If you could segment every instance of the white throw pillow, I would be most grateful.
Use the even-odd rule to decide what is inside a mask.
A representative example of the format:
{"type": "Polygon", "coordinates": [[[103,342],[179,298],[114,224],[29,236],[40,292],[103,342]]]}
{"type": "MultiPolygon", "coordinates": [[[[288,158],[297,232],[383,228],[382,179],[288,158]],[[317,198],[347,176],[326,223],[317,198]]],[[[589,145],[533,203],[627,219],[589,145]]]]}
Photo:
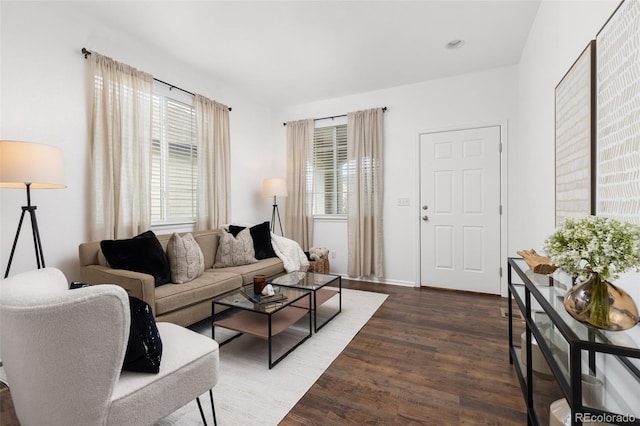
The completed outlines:
{"type": "Polygon", "coordinates": [[[171,278],[173,283],[179,284],[188,282],[203,274],[204,270],[204,257],[200,247],[191,233],[186,234],[182,238],[178,233],[173,233],[167,244],[167,252],[171,273],[171,278]]]}
{"type": "Polygon", "coordinates": [[[236,235],[235,239],[232,234],[223,229],[216,255],[214,267],[219,268],[233,266],[238,266],[255,263],[258,261],[255,257],[255,251],[250,231],[247,227],[236,235]]]}

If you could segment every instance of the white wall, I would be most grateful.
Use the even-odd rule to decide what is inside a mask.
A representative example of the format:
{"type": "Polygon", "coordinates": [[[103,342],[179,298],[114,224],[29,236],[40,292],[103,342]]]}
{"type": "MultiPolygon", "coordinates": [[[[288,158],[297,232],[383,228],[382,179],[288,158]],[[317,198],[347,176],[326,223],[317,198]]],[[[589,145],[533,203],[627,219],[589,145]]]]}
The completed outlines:
{"type": "MultiPolygon", "coordinates": [[[[417,277],[419,224],[421,211],[417,197],[419,185],[418,152],[418,134],[422,131],[490,123],[499,124],[507,122],[510,135],[507,143],[511,144],[517,109],[517,68],[513,66],[393,88],[295,106],[278,111],[274,115],[279,125],[275,130],[277,138],[285,145],[286,133],[281,123],[299,119],[331,116],[359,110],[385,106],[389,109],[385,112],[384,189],[384,263],[385,275],[382,281],[407,285],[416,285],[417,277]],[[398,206],[398,198],[410,198],[410,207],[398,206]]],[[[336,259],[331,259],[331,272],[346,273],[346,222],[333,220],[316,222],[314,229],[314,245],[324,246],[336,253],[336,259]]]]}
{"type": "MultiPolygon", "coordinates": [[[[541,5],[521,58],[518,70],[518,138],[521,143],[511,151],[514,162],[522,172],[514,176],[511,188],[510,237],[513,249],[530,247],[541,248],[543,240],[554,230],[554,88],[590,40],[595,39],[597,33],[618,5],[618,0],[604,2],[588,1],[543,1],[541,5]]],[[[620,405],[620,413],[634,412],[630,409],[638,406],[637,382],[629,379],[627,370],[610,356],[604,361],[598,357],[598,375],[610,383],[606,401],[609,406],[620,405]]],[[[629,292],[636,302],[640,302],[640,274],[630,273],[615,283],[629,292]]],[[[620,341],[624,345],[630,345],[628,341],[620,341]]],[[[619,334],[620,339],[624,340],[625,334],[619,334]]]]}
{"type": "MultiPolygon", "coordinates": [[[[595,38],[598,32],[619,4],[617,0],[607,1],[543,1],[522,54],[518,70],[518,119],[517,144],[512,144],[510,153],[512,162],[509,167],[517,167],[519,172],[511,175],[509,199],[510,213],[509,218],[510,252],[525,248],[541,249],[544,239],[554,231],[554,166],[555,147],[554,138],[554,88],[590,41],[595,38]]],[[[636,301],[640,301],[640,274],[626,274],[617,283],[631,294],[636,301]]]]}
{"type": "MultiPolygon", "coordinates": [[[[544,239],[554,230],[554,88],[586,45],[594,36],[620,2],[612,1],[543,1],[539,10],[518,66],[455,77],[289,107],[274,114],[278,122],[335,115],[357,110],[383,106],[390,107],[385,116],[386,145],[385,156],[385,281],[415,285],[418,258],[416,252],[418,209],[416,196],[418,175],[416,156],[416,135],[420,130],[445,128],[476,123],[507,121],[508,125],[506,209],[507,255],[515,255],[516,250],[532,248],[540,250],[544,239]],[[397,207],[399,197],[411,197],[411,207],[397,207]]],[[[346,223],[338,221],[316,222],[314,244],[328,247],[336,253],[337,259],[332,259],[332,271],[346,273],[346,223]]],[[[279,127],[275,129],[277,139],[284,141],[285,131],[279,127]]],[[[640,292],[639,285],[624,286],[633,292],[640,292]]]]}
{"type": "MultiPolygon", "coordinates": [[[[489,123],[508,123],[507,249],[509,255],[522,248],[539,248],[554,226],[554,86],[619,3],[614,1],[543,1],[519,65],[290,107],[274,112],[248,95],[172,59],[171,54],[140,44],[136,39],[87,19],[74,11],[73,2],[1,2],[0,137],[4,139],[30,140],[62,147],[69,187],[63,190],[34,191],[47,265],[60,267],[72,279],[77,278],[77,244],[87,240],[86,214],[88,157],[87,100],[85,81],[87,64],[78,51],[84,46],[151,73],[159,78],[231,106],[232,168],[232,222],[251,223],[270,219],[271,201],[260,196],[263,178],[285,176],[285,121],[333,115],[387,105],[389,109],[385,115],[385,281],[410,285],[416,284],[419,211],[418,201],[417,136],[420,131],[489,123]],[[410,198],[410,207],[397,207],[397,198],[410,198]]],[[[23,191],[1,189],[0,194],[0,258],[4,269],[25,195],[23,191]]],[[[314,245],[329,247],[337,256],[331,261],[334,272],[346,273],[346,225],[339,221],[316,222],[314,245]]],[[[11,271],[16,272],[35,267],[29,226],[25,227],[11,271]]]]}
{"type": "MultiPolygon", "coordinates": [[[[0,135],[2,135],[2,83],[1,85],[2,77],[2,51],[3,53],[2,44],[3,37],[2,35],[1,26],[0,28],[0,135]]],[[[0,26],[2,22],[2,17],[3,3],[4,2],[0,1],[0,26]]],[[[2,202],[0,198],[0,207],[2,202]]],[[[0,252],[1,254],[1,249],[0,252]]]]}
{"type": "MultiPolygon", "coordinates": [[[[33,190],[32,197],[37,209],[46,265],[61,268],[70,279],[79,279],[77,247],[79,243],[87,241],[88,147],[88,108],[86,84],[87,62],[79,52],[83,46],[150,73],[163,80],[231,106],[230,122],[232,147],[231,208],[233,221],[253,223],[270,219],[271,202],[261,196],[262,179],[270,176],[273,140],[266,138],[273,123],[268,109],[249,97],[205,74],[200,73],[173,60],[170,54],[141,44],[135,39],[94,22],[74,11],[73,2],[3,2],[1,18],[1,104],[0,138],[39,142],[60,147],[63,151],[68,188],[61,190],[33,190]]],[[[26,203],[25,191],[2,189],[0,193],[1,201],[0,254],[2,274],[6,265],[21,211],[20,206],[26,203]]],[[[11,270],[12,274],[36,267],[30,225],[25,223],[11,270]]]]}
{"type": "Polygon", "coordinates": [[[554,91],[557,84],[609,17],[619,2],[615,1],[543,1],[523,51],[518,69],[518,144],[511,152],[514,162],[512,166],[518,167],[521,173],[515,174],[511,183],[510,202],[510,231],[513,251],[523,248],[540,248],[544,239],[554,230],[554,190],[555,145],[554,138],[554,91]],[[524,223],[528,226],[517,226],[524,223]]]}

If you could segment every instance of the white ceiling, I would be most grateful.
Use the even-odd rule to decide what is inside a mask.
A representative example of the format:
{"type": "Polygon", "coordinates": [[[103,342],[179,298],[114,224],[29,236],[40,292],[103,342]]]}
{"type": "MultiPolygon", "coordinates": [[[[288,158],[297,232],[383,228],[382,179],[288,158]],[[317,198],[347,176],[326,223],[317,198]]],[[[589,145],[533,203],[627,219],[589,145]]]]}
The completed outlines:
{"type": "Polygon", "coordinates": [[[210,1],[161,1],[73,2],[74,9],[165,52],[176,60],[210,75],[215,79],[252,95],[268,104],[282,106],[303,103],[517,64],[540,2],[525,0],[491,1],[487,0],[455,1],[210,1]],[[447,50],[444,45],[453,39],[465,39],[465,45],[461,49],[447,50]]]}

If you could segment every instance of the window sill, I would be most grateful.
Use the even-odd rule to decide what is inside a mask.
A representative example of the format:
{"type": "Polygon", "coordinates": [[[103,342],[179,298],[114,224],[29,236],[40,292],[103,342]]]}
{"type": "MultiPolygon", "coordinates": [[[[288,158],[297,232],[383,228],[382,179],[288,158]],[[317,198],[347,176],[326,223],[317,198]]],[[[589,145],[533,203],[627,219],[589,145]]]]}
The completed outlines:
{"type": "Polygon", "coordinates": [[[347,220],[347,216],[345,215],[314,215],[313,218],[314,222],[346,222],[347,220]]]}
{"type": "Polygon", "coordinates": [[[180,233],[185,232],[193,232],[195,228],[195,222],[177,222],[175,223],[168,223],[152,224],[151,229],[154,233],[159,234],[164,234],[176,232],[180,233]]]}

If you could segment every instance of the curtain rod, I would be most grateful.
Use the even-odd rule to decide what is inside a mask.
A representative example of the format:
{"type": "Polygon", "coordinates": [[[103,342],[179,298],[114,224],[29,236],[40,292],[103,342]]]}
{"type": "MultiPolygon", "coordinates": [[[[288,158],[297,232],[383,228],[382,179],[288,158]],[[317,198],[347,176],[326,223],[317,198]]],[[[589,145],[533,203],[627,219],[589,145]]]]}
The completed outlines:
{"type": "MultiPolygon", "coordinates": [[[[188,94],[192,96],[196,95],[192,92],[186,90],[174,85],[161,80],[154,77],[153,80],[166,85],[169,86],[170,90],[174,89],[174,88],[188,94]]],[[[87,57],[92,54],[92,52],[83,47],[81,51],[85,58],[85,59],[89,58],[87,57]]],[[[229,111],[232,111],[232,107],[228,107],[229,111]]]]}
{"type": "MultiPolygon", "coordinates": [[[[314,121],[316,121],[328,119],[334,119],[340,117],[344,117],[348,115],[346,114],[342,114],[340,115],[332,116],[319,118],[315,118],[314,121]]],[[[388,107],[383,107],[381,111],[386,112],[387,108],[388,107]]],[[[284,124],[283,122],[283,126],[285,126],[287,125],[286,121],[284,124]]]]}

